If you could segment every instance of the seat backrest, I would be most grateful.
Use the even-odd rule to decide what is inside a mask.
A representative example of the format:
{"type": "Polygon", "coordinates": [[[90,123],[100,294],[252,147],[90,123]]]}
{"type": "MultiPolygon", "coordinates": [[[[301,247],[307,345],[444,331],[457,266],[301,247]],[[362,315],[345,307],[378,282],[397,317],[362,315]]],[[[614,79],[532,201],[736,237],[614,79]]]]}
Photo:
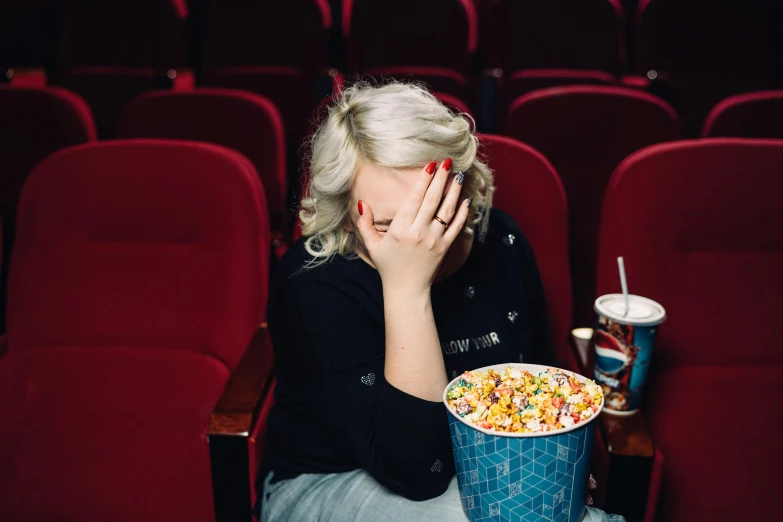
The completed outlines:
{"type": "Polygon", "coordinates": [[[475,7],[472,0],[397,0],[393,2],[378,2],[374,0],[343,0],[343,14],[342,27],[349,73],[371,67],[396,66],[437,66],[462,72],[467,70],[471,56],[477,48],[478,21],[475,7]]]}
{"type": "Polygon", "coordinates": [[[174,68],[187,65],[187,50],[186,23],[189,13],[186,0],[137,0],[120,5],[116,2],[107,2],[103,0],[66,0],[62,2],[61,23],[61,33],[63,37],[60,53],[63,66],[116,66],[166,68],[174,68]]]}
{"type": "Polygon", "coordinates": [[[568,196],[570,223],[570,249],[576,325],[584,326],[591,325],[595,319],[593,314],[595,261],[600,205],[607,182],[614,169],[629,154],[645,146],[678,138],[678,121],[673,109],[656,97],[633,89],[604,86],[571,86],[545,89],[526,94],[513,102],[507,117],[507,134],[531,146],[543,154],[552,164],[560,176],[568,196]]]}
{"type": "Polygon", "coordinates": [[[229,147],[245,155],[251,162],[261,178],[270,215],[271,230],[279,231],[285,221],[287,192],[285,146],[285,136],[281,116],[273,103],[260,95],[244,91],[225,89],[201,88],[192,91],[183,92],[157,91],[144,94],[135,100],[125,111],[119,125],[118,138],[161,138],[203,141],[229,147]]]}
{"type": "Polygon", "coordinates": [[[623,69],[625,61],[624,30],[624,14],[620,0],[500,0],[484,2],[482,6],[482,46],[486,64],[491,67],[499,67],[512,71],[523,69],[557,68],[594,69],[617,73],[623,69]]]}
{"type": "Polygon", "coordinates": [[[551,165],[540,153],[516,140],[503,136],[480,134],[481,153],[494,173],[496,189],[493,205],[511,216],[526,236],[535,254],[546,296],[551,335],[559,360],[563,365],[568,359],[563,350],[569,349],[568,338],[572,320],[572,308],[568,248],[568,211],[565,192],[557,174],[551,165]]]}
{"type": "Polygon", "coordinates": [[[783,455],[777,431],[763,425],[751,430],[744,422],[726,421],[728,412],[741,412],[742,419],[764,419],[769,413],[767,398],[775,395],[783,378],[783,354],[777,341],[783,278],[780,268],[783,257],[783,235],[779,234],[783,217],[783,140],[706,139],[653,146],[631,156],[613,173],[604,202],[600,236],[597,286],[599,294],[619,292],[616,257],[624,256],[630,292],[657,300],[666,308],[667,319],[660,327],[647,385],[645,415],[652,421],[653,437],[665,460],[658,520],[677,522],[700,520],[751,520],[767,518],[764,501],[777,493],[776,478],[783,455]],[[729,484],[735,497],[716,502],[715,495],[729,484]],[[737,391],[737,383],[753,382],[751,395],[737,391]]]}
{"type": "Polygon", "coordinates": [[[3,166],[0,175],[0,209],[6,217],[12,217],[23,184],[34,165],[52,153],[63,148],[96,140],[96,131],[91,112],[85,101],[77,95],[64,89],[54,87],[44,88],[24,88],[0,86],[0,155],[3,159],[3,166]]]}
{"type": "Polygon", "coordinates": [[[783,139],[783,90],[758,92],[732,96],[722,101],[714,107],[706,119],[702,132],[702,137],[727,137],[783,139]]]}
{"type": "Polygon", "coordinates": [[[202,143],[150,140],[120,140],[66,149],[39,164],[26,183],[18,211],[17,238],[9,282],[9,351],[31,349],[64,342],[80,344],[109,343],[135,343],[189,350],[214,357],[233,369],[244,351],[248,324],[259,324],[265,317],[265,297],[267,288],[269,232],[265,197],[253,167],[246,158],[225,148],[202,143]]]}
{"type": "Polygon", "coordinates": [[[778,3],[767,0],[750,0],[737,4],[707,0],[642,0],[637,10],[634,69],[641,75],[653,70],[669,84],[669,97],[680,114],[686,136],[697,137],[708,111],[717,103],[728,96],[775,87],[775,38],[780,38],[781,12],[775,13],[773,5],[778,3]]]}
{"type": "Polygon", "coordinates": [[[203,0],[203,13],[200,17],[201,63],[204,68],[253,65],[286,66],[308,72],[327,67],[329,33],[332,24],[330,7],[327,0],[287,0],[283,1],[235,0],[203,0]]]}
{"type": "Polygon", "coordinates": [[[17,241],[12,260],[9,293],[8,351],[0,360],[0,486],[0,519],[11,522],[31,520],[131,521],[138,520],[212,521],[214,516],[208,450],[204,434],[212,410],[244,350],[264,316],[268,277],[269,235],[264,198],[256,173],[246,158],[228,149],[201,143],[130,140],[78,146],[50,156],[35,169],[25,187],[20,204],[17,241]]]}
{"type": "Polygon", "coordinates": [[[92,114],[85,101],[76,94],[62,88],[27,88],[0,86],[0,155],[3,159],[0,171],[0,220],[2,224],[3,257],[0,267],[0,328],[5,329],[5,318],[8,262],[14,239],[17,203],[25,181],[35,165],[53,152],[67,147],[96,140],[96,129],[92,114]]]}
{"type": "Polygon", "coordinates": [[[443,104],[455,113],[460,113],[467,114],[472,116],[472,111],[465,101],[458,97],[448,93],[435,91],[431,93],[443,104]]]}

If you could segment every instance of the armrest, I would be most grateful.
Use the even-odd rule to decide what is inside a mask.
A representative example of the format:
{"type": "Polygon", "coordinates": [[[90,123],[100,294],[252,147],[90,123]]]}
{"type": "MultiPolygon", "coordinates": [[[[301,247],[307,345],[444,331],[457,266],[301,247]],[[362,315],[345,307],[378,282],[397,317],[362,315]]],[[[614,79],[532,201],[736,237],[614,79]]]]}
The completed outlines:
{"type": "MultiPolygon", "coordinates": [[[[600,477],[598,497],[600,504],[607,511],[623,515],[628,522],[641,522],[645,515],[645,506],[650,509],[648,502],[657,502],[657,479],[654,473],[654,460],[659,461],[647,422],[642,413],[638,412],[629,416],[618,416],[603,412],[598,420],[598,432],[596,436],[596,446],[592,464],[594,470],[600,477]]],[[[571,331],[571,346],[585,376],[592,377],[594,360],[594,347],[592,341],[593,330],[589,328],[579,328],[571,331]]]]}
{"type": "Polygon", "coordinates": [[[236,436],[248,436],[252,430],[257,411],[273,380],[274,360],[268,329],[264,322],[253,337],[237,368],[232,374],[225,389],[212,413],[207,433],[208,437],[225,435],[236,436]]]}
{"type": "Polygon", "coordinates": [[[605,413],[600,416],[599,425],[605,440],[608,452],[612,455],[631,457],[653,458],[655,454],[655,449],[647,423],[641,412],[628,416],[617,416],[605,413]]]}
{"type": "Polygon", "coordinates": [[[625,417],[602,413],[599,419],[599,427],[606,451],[605,455],[608,462],[603,463],[608,475],[604,506],[607,511],[623,515],[628,522],[643,522],[649,501],[656,501],[648,496],[654,489],[653,469],[656,452],[647,422],[640,411],[633,415],[625,417]]]}
{"type": "Polygon", "coordinates": [[[228,382],[212,413],[207,431],[211,468],[215,515],[215,522],[252,522],[253,484],[257,463],[253,456],[255,451],[253,438],[258,423],[263,421],[260,410],[273,385],[274,379],[274,358],[268,328],[263,323],[250,342],[246,351],[228,382]]]}
{"type": "Polygon", "coordinates": [[[653,466],[650,479],[650,485],[647,497],[647,505],[645,513],[644,522],[655,522],[656,512],[661,484],[663,477],[664,456],[658,448],[653,462],[653,466]]]}

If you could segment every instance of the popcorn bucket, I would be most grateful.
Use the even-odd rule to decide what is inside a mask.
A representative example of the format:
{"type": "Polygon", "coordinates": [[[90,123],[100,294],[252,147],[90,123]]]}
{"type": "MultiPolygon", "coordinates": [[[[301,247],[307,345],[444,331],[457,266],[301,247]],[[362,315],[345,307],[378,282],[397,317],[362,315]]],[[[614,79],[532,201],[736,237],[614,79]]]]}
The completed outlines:
{"type": "MultiPolygon", "coordinates": [[[[589,472],[590,455],[593,443],[595,421],[604,405],[590,418],[570,427],[549,432],[533,433],[504,433],[481,428],[467,422],[449,408],[446,394],[462,377],[458,377],[451,381],[444,392],[443,399],[448,411],[449,424],[462,506],[471,522],[581,522],[584,514],[589,472]]],[[[527,371],[535,375],[546,370],[547,366],[511,363],[489,366],[476,371],[496,370],[499,374],[509,367],[527,371]]],[[[576,375],[579,382],[586,382],[586,378],[576,375]]]]}

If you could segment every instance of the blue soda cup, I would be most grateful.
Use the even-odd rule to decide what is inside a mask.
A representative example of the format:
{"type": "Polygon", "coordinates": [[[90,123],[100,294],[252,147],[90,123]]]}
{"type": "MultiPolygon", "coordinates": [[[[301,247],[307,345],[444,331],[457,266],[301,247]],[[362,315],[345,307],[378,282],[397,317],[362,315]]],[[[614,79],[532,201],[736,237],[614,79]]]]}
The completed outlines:
{"type": "Polygon", "coordinates": [[[658,302],[636,295],[628,295],[628,309],[623,294],[607,294],[596,299],[594,307],[598,317],[594,338],[595,356],[594,377],[604,390],[605,412],[617,415],[631,415],[640,408],[642,393],[659,325],[666,319],[665,309],[658,302]]]}

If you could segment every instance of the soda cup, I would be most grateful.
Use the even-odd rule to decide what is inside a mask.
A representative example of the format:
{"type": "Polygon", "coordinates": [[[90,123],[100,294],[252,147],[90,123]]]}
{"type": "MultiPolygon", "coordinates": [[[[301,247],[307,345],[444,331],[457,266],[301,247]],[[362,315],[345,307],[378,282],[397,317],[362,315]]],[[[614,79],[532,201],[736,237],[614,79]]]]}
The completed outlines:
{"type": "Polygon", "coordinates": [[[628,310],[623,294],[607,294],[596,299],[594,307],[598,317],[594,340],[595,357],[594,362],[594,378],[603,387],[605,399],[604,412],[617,415],[631,415],[639,409],[643,389],[658,328],[666,317],[665,309],[658,303],[650,299],[635,295],[628,295],[628,310]]]}

